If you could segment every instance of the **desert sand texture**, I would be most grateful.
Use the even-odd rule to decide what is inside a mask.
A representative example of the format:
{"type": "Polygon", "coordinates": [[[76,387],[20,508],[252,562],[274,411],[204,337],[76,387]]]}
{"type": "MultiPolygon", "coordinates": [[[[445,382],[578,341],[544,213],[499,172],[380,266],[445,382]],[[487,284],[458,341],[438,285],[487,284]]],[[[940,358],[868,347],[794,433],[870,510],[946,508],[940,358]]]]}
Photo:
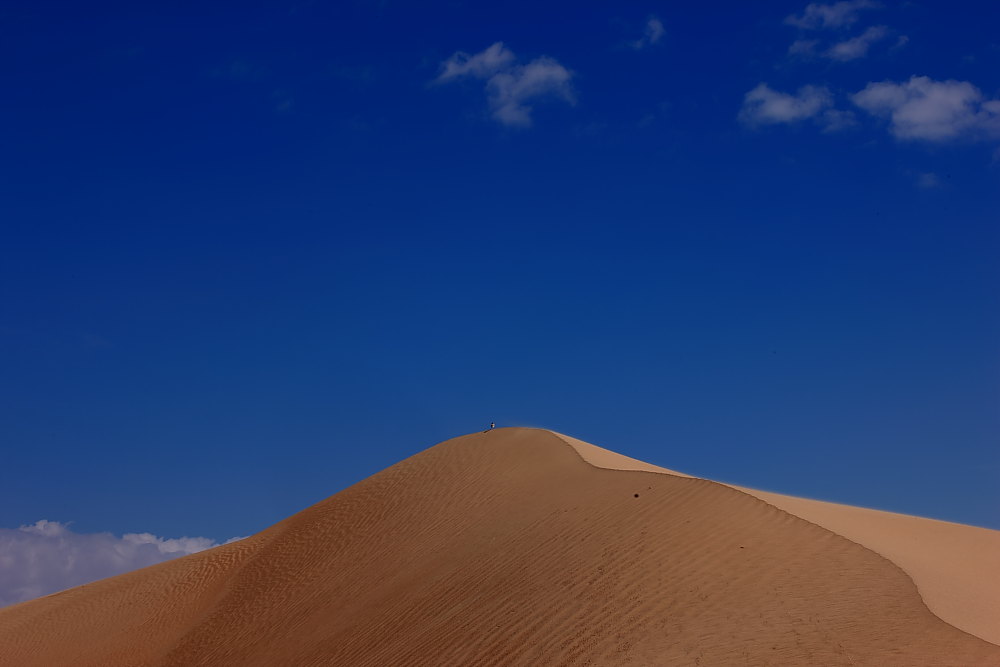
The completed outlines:
{"type": "Polygon", "coordinates": [[[500,429],[445,441],[383,471],[245,540],[0,610],[0,666],[207,665],[915,665],[1000,666],[1000,647],[942,621],[927,608],[909,574],[875,551],[751,495],[711,481],[655,472],[594,467],[557,435],[537,429],[500,429]]]}
{"type": "MultiPolygon", "coordinates": [[[[787,512],[827,529],[878,553],[905,571],[914,581],[924,601],[936,615],[958,628],[1000,646],[1000,531],[907,515],[790,496],[743,487],[730,485],[787,512]]],[[[627,470],[644,470],[688,477],[688,475],[639,461],[562,434],[556,434],[574,447],[587,462],[599,467],[627,470]]]]}

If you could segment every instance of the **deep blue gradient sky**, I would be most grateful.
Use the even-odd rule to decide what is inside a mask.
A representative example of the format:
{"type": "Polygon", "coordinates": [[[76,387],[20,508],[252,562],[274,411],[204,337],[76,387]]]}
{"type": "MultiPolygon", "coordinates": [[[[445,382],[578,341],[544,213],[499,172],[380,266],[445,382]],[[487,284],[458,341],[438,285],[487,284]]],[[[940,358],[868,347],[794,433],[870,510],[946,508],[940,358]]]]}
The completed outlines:
{"type": "Polygon", "coordinates": [[[747,486],[1000,528],[1000,109],[1000,44],[996,3],[895,3],[857,8],[855,22],[803,29],[805,2],[744,3],[404,3],[390,2],[193,4],[9,3],[0,12],[0,68],[4,83],[0,138],[0,526],[71,520],[75,530],[227,537],[255,532],[429,445],[489,424],[549,427],[657,464],[747,486]],[[534,62],[554,62],[569,80],[528,99],[530,125],[503,122],[486,91],[496,74],[522,78],[534,62]],[[476,55],[499,40],[518,59],[496,69],[439,81],[444,62],[460,51],[476,55]],[[900,117],[870,112],[851,96],[877,82],[891,82],[900,117]],[[841,62],[823,50],[885,25],[867,53],[841,62]],[[926,77],[941,95],[911,109],[898,100],[913,77],[926,77]],[[971,85],[982,95],[949,116],[950,81],[971,85]],[[753,109],[745,96],[763,82],[773,105],[753,109]],[[817,41],[810,53],[788,53],[794,40],[817,41]]]}

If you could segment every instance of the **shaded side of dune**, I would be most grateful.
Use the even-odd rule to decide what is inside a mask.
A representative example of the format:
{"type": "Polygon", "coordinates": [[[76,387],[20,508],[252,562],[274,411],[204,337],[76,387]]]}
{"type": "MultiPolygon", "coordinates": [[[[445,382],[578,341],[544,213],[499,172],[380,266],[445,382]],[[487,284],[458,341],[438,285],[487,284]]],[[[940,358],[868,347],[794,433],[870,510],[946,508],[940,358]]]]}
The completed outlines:
{"type": "Polygon", "coordinates": [[[572,448],[551,433],[529,429],[504,429],[450,440],[385,470],[250,539],[0,611],[0,665],[231,665],[543,664],[1000,665],[1000,648],[949,626],[928,611],[908,576],[873,552],[739,491],[708,481],[650,473],[597,469],[582,461],[572,448]]]}

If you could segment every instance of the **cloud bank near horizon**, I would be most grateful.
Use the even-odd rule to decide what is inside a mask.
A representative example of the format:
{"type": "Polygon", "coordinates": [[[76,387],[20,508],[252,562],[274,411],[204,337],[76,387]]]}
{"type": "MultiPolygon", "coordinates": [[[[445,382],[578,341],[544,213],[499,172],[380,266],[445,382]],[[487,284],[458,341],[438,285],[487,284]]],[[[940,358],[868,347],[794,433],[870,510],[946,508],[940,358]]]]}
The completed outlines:
{"type": "MultiPolygon", "coordinates": [[[[118,537],[110,533],[77,533],[69,529],[69,524],[56,521],[41,520],[31,525],[23,525],[16,529],[0,528],[0,607],[32,599],[108,577],[219,546],[218,542],[205,537],[162,538],[149,533],[128,533],[118,537]]],[[[231,538],[227,543],[243,538],[231,538]]]]}

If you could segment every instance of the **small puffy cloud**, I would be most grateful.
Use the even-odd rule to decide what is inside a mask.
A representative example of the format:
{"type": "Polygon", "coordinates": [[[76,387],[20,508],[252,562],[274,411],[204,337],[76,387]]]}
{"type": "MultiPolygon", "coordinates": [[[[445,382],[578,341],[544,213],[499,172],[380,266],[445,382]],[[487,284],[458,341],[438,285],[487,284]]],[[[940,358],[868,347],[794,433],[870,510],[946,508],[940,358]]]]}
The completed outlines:
{"type": "Polygon", "coordinates": [[[548,96],[557,96],[573,104],[575,98],[570,85],[572,74],[555,60],[547,57],[541,57],[525,65],[495,74],[487,82],[488,98],[495,118],[503,124],[515,126],[531,126],[530,114],[532,107],[526,104],[527,100],[548,96]]]}
{"type": "Polygon", "coordinates": [[[861,58],[867,55],[871,45],[885,38],[889,31],[885,26],[872,26],[867,29],[859,36],[836,43],[823,54],[827,57],[837,61],[844,62],[861,58]]]}
{"type": "Polygon", "coordinates": [[[119,538],[109,533],[75,533],[65,524],[54,521],[41,521],[15,529],[0,528],[0,606],[16,603],[210,548],[219,544],[205,537],[161,538],[148,533],[128,533],[119,538]]]}
{"type": "Polygon", "coordinates": [[[518,63],[515,55],[499,41],[481,52],[473,55],[458,51],[442,63],[442,70],[435,82],[444,83],[463,78],[483,79],[492,116],[500,123],[508,126],[527,127],[531,125],[532,101],[547,98],[561,99],[571,104],[575,104],[575,96],[571,84],[573,73],[553,58],[542,56],[524,64],[518,63]]]}
{"type": "Polygon", "coordinates": [[[444,82],[466,76],[472,76],[478,78],[487,78],[514,63],[516,56],[500,42],[496,42],[481,52],[473,55],[459,51],[442,63],[442,70],[437,81],[444,82]]]}
{"type": "Polygon", "coordinates": [[[810,3],[800,15],[791,15],[785,18],[785,23],[799,28],[815,30],[839,28],[853,24],[862,10],[878,8],[879,4],[871,0],[846,0],[830,4],[810,3]]]}
{"type": "Polygon", "coordinates": [[[665,28],[661,20],[654,16],[650,16],[647,20],[644,29],[643,36],[631,43],[632,47],[637,50],[645,48],[657,43],[662,38],[665,33],[665,28]]]}
{"type": "Polygon", "coordinates": [[[754,126],[774,124],[790,124],[818,117],[832,106],[832,95],[826,87],[804,86],[794,94],[786,93],[774,90],[765,83],[761,83],[753,89],[745,94],[743,105],[740,114],[741,121],[748,125],[754,126]]]}
{"type": "Polygon", "coordinates": [[[850,97],[854,104],[871,114],[889,119],[889,131],[899,139],[941,142],[963,138],[978,139],[1000,136],[1000,100],[987,100],[981,91],[970,82],[953,80],[937,81],[925,76],[914,76],[907,82],[873,82],[850,97]]]}

